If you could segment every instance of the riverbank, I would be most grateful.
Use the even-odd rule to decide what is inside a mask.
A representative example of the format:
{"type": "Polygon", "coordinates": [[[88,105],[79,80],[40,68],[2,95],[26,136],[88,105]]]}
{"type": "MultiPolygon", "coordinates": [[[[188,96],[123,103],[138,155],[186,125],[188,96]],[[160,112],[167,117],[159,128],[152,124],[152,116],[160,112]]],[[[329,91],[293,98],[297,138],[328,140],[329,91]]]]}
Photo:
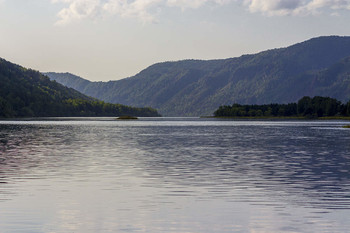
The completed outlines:
{"type": "Polygon", "coordinates": [[[287,117],[275,116],[277,117],[269,116],[258,116],[254,117],[250,116],[242,116],[240,117],[236,116],[232,117],[228,116],[202,116],[199,118],[205,118],[224,119],[228,119],[247,120],[341,120],[350,121],[350,117],[339,116],[325,117],[318,117],[314,118],[306,117],[301,117],[293,116],[287,117]]]}

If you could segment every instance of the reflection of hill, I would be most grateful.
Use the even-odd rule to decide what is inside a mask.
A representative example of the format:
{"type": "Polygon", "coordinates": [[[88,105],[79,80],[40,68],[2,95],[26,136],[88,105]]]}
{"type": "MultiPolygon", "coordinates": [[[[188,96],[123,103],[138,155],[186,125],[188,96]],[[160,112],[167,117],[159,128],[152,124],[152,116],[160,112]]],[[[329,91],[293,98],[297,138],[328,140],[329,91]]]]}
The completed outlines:
{"type": "Polygon", "coordinates": [[[349,186],[350,176],[349,172],[350,148],[348,144],[350,136],[348,131],[334,130],[325,130],[307,127],[284,127],[238,126],[236,127],[209,127],[205,129],[201,127],[189,127],[183,128],[165,127],[160,129],[156,134],[138,138],[139,145],[146,153],[141,159],[150,177],[156,177],[166,184],[205,187],[214,195],[224,196],[230,199],[234,198],[235,192],[240,191],[244,193],[246,201],[255,201],[272,197],[278,200],[287,200],[306,206],[324,208],[350,208],[349,186]],[[220,130],[220,135],[215,134],[220,130]]]}
{"type": "Polygon", "coordinates": [[[81,145],[76,143],[79,139],[80,135],[74,132],[74,126],[64,125],[61,126],[45,124],[0,124],[0,200],[4,198],[9,198],[9,195],[14,193],[21,189],[20,183],[27,180],[38,179],[45,179],[51,177],[57,177],[66,175],[66,171],[73,167],[77,170],[81,167],[76,165],[83,162],[83,156],[85,151],[81,149],[81,145]]]}

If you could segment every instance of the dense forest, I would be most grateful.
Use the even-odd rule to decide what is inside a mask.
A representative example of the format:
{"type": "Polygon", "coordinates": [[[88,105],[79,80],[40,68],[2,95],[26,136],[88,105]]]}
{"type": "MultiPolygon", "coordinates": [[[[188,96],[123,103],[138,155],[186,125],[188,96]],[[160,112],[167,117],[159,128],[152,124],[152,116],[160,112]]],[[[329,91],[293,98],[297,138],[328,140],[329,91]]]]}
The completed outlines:
{"type": "Polygon", "coordinates": [[[299,117],[314,118],[323,117],[346,116],[350,116],[350,100],[347,104],[343,104],[339,101],[333,98],[316,96],[312,98],[305,96],[296,103],[284,104],[276,104],[254,105],[246,105],[234,104],[231,106],[221,106],[214,112],[214,116],[219,117],[299,117]]]}
{"type": "Polygon", "coordinates": [[[156,110],[149,108],[136,108],[123,105],[106,103],[80,93],[77,91],[66,87],[54,81],[52,81],[47,77],[36,71],[24,68],[18,65],[9,62],[0,58],[0,117],[4,118],[13,117],[39,117],[62,116],[118,116],[122,115],[145,116],[159,116],[156,110]]]}

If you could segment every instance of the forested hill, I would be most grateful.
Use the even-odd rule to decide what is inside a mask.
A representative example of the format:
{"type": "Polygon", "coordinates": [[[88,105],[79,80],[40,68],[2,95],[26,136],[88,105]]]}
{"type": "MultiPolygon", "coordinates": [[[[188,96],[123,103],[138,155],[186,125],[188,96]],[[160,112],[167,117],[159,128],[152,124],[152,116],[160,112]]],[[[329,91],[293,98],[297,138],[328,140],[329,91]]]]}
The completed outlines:
{"type": "Polygon", "coordinates": [[[350,99],[350,37],[329,36],[316,38],[284,48],[270,50],[251,55],[246,55],[236,58],[203,61],[199,60],[186,60],[175,62],[169,62],[159,63],[151,66],[132,77],[116,81],[102,82],[92,82],[67,74],[47,73],[49,77],[93,97],[106,101],[137,106],[150,106],[158,109],[162,115],[171,116],[190,116],[211,115],[219,106],[233,103],[246,104],[288,103],[297,101],[304,96],[328,96],[346,102],[350,99]]]}
{"type": "Polygon", "coordinates": [[[0,117],[29,117],[64,116],[116,116],[125,115],[148,116],[158,116],[157,110],[147,108],[134,108],[118,104],[111,104],[103,102],[87,96],[73,89],[64,86],[56,82],[51,80],[37,71],[24,68],[0,58],[0,117]]]}

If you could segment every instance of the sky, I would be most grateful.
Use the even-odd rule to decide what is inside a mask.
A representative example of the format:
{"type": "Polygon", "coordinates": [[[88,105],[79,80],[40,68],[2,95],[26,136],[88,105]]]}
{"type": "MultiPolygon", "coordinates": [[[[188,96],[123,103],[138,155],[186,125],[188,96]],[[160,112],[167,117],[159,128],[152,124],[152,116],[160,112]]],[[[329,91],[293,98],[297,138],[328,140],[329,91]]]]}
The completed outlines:
{"type": "Polygon", "coordinates": [[[285,47],[314,37],[332,35],[350,36],[350,0],[0,0],[0,57],[17,64],[43,72],[70,72],[92,81],[105,81],[121,79],[134,75],[151,65],[158,62],[188,59],[222,59],[260,52],[269,49],[285,47]]]}

